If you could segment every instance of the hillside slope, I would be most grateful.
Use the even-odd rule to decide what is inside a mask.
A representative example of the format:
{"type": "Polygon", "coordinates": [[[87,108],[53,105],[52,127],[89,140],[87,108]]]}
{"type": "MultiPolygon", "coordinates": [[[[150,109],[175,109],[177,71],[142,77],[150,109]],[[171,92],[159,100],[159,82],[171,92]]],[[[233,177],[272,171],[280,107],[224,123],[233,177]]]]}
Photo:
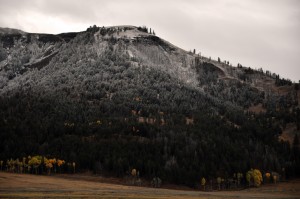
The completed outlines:
{"type": "Polygon", "coordinates": [[[232,67],[227,63],[215,61],[183,50],[148,32],[146,28],[130,26],[100,27],[93,26],[81,33],[65,33],[57,35],[29,33],[0,29],[0,70],[0,128],[1,134],[0,149],[0,159],[23,157],[31,154],[54,155],[70,161],[76,161],[82,170],[87,169],[111,175],[123,176],[133,168],[137,168],[144,177],[160,176],[164,180],[193,186],[202,177],[229,176],[237,172],[244,172],[252,167],[259,168],[265,171],[281,171],[284,167],[289,175],[294,175],[300,159],[287,142],[279,142],[279,137],[288,124],[295,127],[291,135],[299,134],[300,119],[298,86],[273,74],[244,67],[232,67]]]}

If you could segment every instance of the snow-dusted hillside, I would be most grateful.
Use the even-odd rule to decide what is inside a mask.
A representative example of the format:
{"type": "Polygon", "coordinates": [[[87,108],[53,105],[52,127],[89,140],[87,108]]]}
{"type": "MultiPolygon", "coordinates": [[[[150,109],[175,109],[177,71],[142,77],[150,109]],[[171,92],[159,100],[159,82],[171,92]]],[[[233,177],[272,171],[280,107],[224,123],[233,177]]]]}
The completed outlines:
{"type": "Polygon", "coordinates": [[[181,49],[152,33],[144,27],[126,26],[100,27],[94,26],[82,32],[74,33],[63,33],[58,35],[29,33],[17,30],[0,29],[0,159],[23,156],[29,154],[53,154],[72,162],[78,162],[79,168],[123,176],[129,169],[136,168],[147,178],[158,176],[171,182],[188,184],[192,186],[203,176],[231,176],[235,173],[258,167],[266,171],[280,171],[283,166],[292,174],[298,164],[290,152],[287,142],[279,142],[279,139],[290,141],[296,139],[300,129],[299,86],[270,73],[241,66],[233,68],[227,61],[218,61],[181,49]]]}

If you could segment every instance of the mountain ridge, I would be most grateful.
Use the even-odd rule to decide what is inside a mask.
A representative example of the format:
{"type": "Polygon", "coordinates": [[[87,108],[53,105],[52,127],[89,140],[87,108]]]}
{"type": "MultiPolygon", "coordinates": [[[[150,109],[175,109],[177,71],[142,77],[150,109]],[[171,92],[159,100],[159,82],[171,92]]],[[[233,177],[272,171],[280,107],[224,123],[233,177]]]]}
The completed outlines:
{"type": "Polygon", "coordinates": [[[168,181],[191,186],[202,176],[228,176],[236,172],[247,171],[252,167],[267,171],[271,170],[279,172],[285,167],[289,176],[297,175],[298,159],[291,151],[292,141],[299,134],[300,122],[299,97],[299,85],[262,69],[256,70],[244,66],[232,67],[228,61],[215,60],[190,52],[185,51],[156,36],[145,27],[127,26],[100,27],[91,26],[86,31],[75,33],[62,33],[57,35],[28,33],[21,35],[0,35],[0,108],[1,112],[0,127],[2,134],[0,159],[30,154],[55,155],[71,161],[77,161],[81,170],[88,169],[97,172],[102,171],[122,177],[132,168],[138,168],[145,177],[159,176],[168,181]],[[30,144],[18,148],[20,138],[30,144]]]}

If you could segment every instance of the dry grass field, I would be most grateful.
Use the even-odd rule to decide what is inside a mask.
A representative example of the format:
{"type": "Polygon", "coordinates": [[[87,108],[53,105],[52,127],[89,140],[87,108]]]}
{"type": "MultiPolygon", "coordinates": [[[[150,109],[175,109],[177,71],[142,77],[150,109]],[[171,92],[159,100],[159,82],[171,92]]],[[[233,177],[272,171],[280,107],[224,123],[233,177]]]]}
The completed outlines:
{"type": "Polygon", "coordinates": [[[190,199],[195,198],[199,199],[214,198],[241,198],[245,199],[262,198],[270,198],[274,199],[285,198],[300,198],[300,180],[296,180],[285,183],[273,184],[265,185],[259,188],[253,188],[240,191],[216,191],[212,192],[192,191],[180,190],[162,189],[157,189],[141,187],[125,186],[116,184],[112,184],[97,182],[95,177],[88,178],[90,177],[83,178],[77,175],[71,177],[63,176],[40,176],[24,174],[16,174],[0,172],[0,198],[103,198],[138,199],[136,198],[147,199],[154,198],[158,199],[185,198],[190,199]]]}

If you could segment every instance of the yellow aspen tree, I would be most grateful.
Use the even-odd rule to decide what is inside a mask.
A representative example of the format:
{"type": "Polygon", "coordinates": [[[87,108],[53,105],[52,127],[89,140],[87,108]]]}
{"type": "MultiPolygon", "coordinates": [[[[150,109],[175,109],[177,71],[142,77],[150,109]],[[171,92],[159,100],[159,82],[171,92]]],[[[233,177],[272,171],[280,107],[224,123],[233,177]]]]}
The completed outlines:
{"type": "Polygon", "coordinates": [[[249,170],[246,174],[246,179],[248,183],[249,187],[250,187],[252,177],[253,173],[252,175],[253,171],[253,169],[249,170]]]}
{"type": "Polygon", "coordinates": [[[35,169],[35,172],[37,175],[38,171],[38,167],[40,166],[42,157],[40,156],[35,156],[31,158],[28,163],[31,167],[35,169]]]}
{"type": "MultiPolygon", "coordinates": [[[[57,161],[56,158],[53,158],[48,160],[49,161],[49,164],[51,163],[52,166],[51,169],[54,168],[54,173],[56,173],[56,163],[57,163],[57,161]]],[[[49,166],[51,166],[49,165],[49,166]]]]}
{"type": "Polygon", "coordinates": [[[61,173],[61,166],[66,163],[64,162],[66,161],[58,159],[57,161],[57,165],[61,173]]]}
{"type": "Polygon", "coordinates": [[[137,173],[136,169],[132,169],[131,174],[134,178],[135,177],[137,173]]]}
{"type": "Polygon", "coordinates": [[[99,120],[97,120],[96,123],[97,125],[101,125],[103,123],[99,120]]]}
{"type": "Polygon", "coordinates": [[[131,177],[132,175],[131,181],[133,182],[131,182],[133,186],[135,184],[137,175],[137,170],[136,169],[132,169],[131,172],[131,177]]]}
{"type": "Polygon", "coordinates": [[[30,159],[31,161],[31,156],[26,157],[28,158],[28,164],[27,162],[28,169],[28,173],[30,173],[32,167],[29,163],[30,159]]]}
{"type": "Polygon", "coordinates": [[[74,162],[72,163],[73,169],[73,173],[75,173],[75,171],[76,163],[74,162]]]}
{"type": "Polygon", "coordinates": [[[205,180],[204,176],[201,180],[201,184],[203,187],[204,192],[205,190],[206,178],[205,180]]]}
{"type": "Polygon", "coordinates": [[[260,171],[261,170],[255,169],[253,171],[253,175],[254,185],[257,187],[259,187],[261,184],[263,180],[262,175],[260,171]]]}
{"type": "Polygon", "coordinates": [[[246,175],[246,178],[249,184],[250,187],[251,181],[253,181],[253,184],[257,187],[259,187],[261,184],[263,180],[262,175],[260,171],[261,170],[255,169],[254,170],[252,169],[248,171],[246,175]]]}
{"type": "Polygon", "coordinates": [[[15,170],[15,161],[12,159],[10,160],[11,172],[14,172],[15,170]]]}
{"type": "Polygon", "coordinates": [[[22,175],[23,171],[23,162],[19,162],[18,165],[19,163],[19,171],[22,175]]]}
{"type": "Polygon", "coordinates": [[[14,162],[14,167],[16,172],[19,173],[19,159],[15,159],[14,162]]]}
{"type": "Polygon", "coordinates": [[[53,163],[52,165],[53,161],[54,160],[50,159],[44,158],[44,163],[47,169],[48,175],[52,174],[51,173],[51,169],[53,168],[53,163]]]}
{"type": "Polygon", "coordinates": [[[265,172],[266,181],[269,182],[270,182],[270,177],[271,175],[268,171],[266,174],[265,172]]]}

